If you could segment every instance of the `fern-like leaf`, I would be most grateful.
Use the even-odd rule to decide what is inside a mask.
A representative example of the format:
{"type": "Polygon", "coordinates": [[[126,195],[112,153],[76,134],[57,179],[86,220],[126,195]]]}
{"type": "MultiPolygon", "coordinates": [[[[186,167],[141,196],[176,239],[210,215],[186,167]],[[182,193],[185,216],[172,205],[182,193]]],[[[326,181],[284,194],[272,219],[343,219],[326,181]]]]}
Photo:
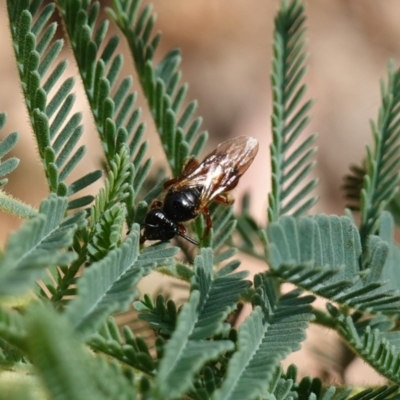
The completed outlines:
{"type": "MultiPolygon", "coordinates": [[[[98,24],[100,4],[97,0],[93,2],[75,0],[58,0],[58,4],[85,89],[97,130],[101,141],[108,166],[113,168],[112,163],[118,163],[117,157],[123,145],[127,150],[130,158],[129,173],[124,179],[126,185],[124,199],[127,211],[127,215],[129,226],[134,220],[134,201],[149,171],[152,162],[150,158],[143,162],[148,146],[147,142],[141,143],[145,129],[144,123],[138,124],[141,113],[140,109],[134,108],[137,95],[131,91],[132,81],[130,76],[120,79],[120,74],[123,64],[123,54],[116,54],[119,38],[116,34],[106,40],[109,23],[107,19],[98,24]]],[[[108,192],[108,196],[119,196],[119,193],[108,192]]],[[[114,197],[108,197],[106,201],[115,201],[114,197]]]]}
{"type": "Polygon", "coordinates": [[[262,253],[262,244],[260,236],[260,229],[259,225],[251,215],[250,211],[251,207],[250,201],[251,201],[249,194],[245,194],[241,200],[241,204],[240,211],[237,215],[237,227],[236,229],[239,235],[240,239],[234,242],[236,246],[240,251],[259,259],[264,259],[264,255],[262,253]]]}
{"type": "MultiPolygon", "coordinates": [[[[126,326],[123,327],[123,338],[121,337],[120,330],[114,320],[111,317],[95,334],[91,335],[89,342],[90,346],[96,351],[100,351],[124,363],[149,375],[156,375],[156,364],[145,341],[141,336],[135,335],[130,327],[126,326]]],[[[158,339],[158,343],[160,343],[160,339],[158,339]]]]}
{"type": "Polygon", "coordinates": [[[229,399],[250,399],[260,397],[266,390],[280,361],[290,353],[300,348],[300,342],[305,339],[305,330],[312,317],[310,303],[314,298],[313,296],[299,297],[300,292],[296,290],[280,296],[272,279],[264,275],[256,275],[255,280],[256,293],[253,300],[255,307],[252,313],[239,328],[238,341],[238,349],[232,357],[229,363],[226,377],[220,389],[215,392],[213,396],[214,400],[229,399]]]}
{"type": "Polygon", "coordinates": [[[318,182],[314,179],[305,184],[305,180],[314,166],[315,162],[311,160],[316,151],[316,147],[311,147],[316,138],[315,134],[304,139],[298,144],[300,135],[308,123],[310,118],[307,114],[313,102],[309,100],[302,104],[306,90],[306,86],[301,81],[306,71],[304,64],[306,57],[304,51],[305,44],[304,7],[299,0],[282,1],[275,23],[273,70],[272,74],[273,104],[272,125],[273,141],[270,148],[272,164],[272,191],[269,198],[268,218],[270,222],[277,221],[280,216],[291,214],[295,216],[299,216],[307,212],[316,201],[315,197],[307,198],[318,182]]]}
{"type": "MultiPolygon", "coordinates": [[[[13,132],[6,136],[0,143],[0,210],[13,215],[26,219],[34,216],[38,213],[34,208],[13,197],[1,189],[7,184],[8,180],[6,176],[16,169],[19,163],[19,159],[15,157],[10,157],[5,160],[3,158],[10,153],[15,146],[18,140],[18,132],[13,132]]],[[[6,113],[0,113],[0,132],[3,128],[6,121],[6,113]]]]}
{"type": "Polygon", "coordinates": [[[393,216],[387,212],[383,212],[381,215],[380,222],[379,237],[387,243],[389,247],[389,253],[386,260],[382,273],[382,279],[387,282],[387,287],[393,290],[398,290],[400,287],[400,277],[398,271],[398,267],[400,264],[400,248],[398,244],[394,241],[395,235],[395,230],[393,216]]]}
{"type": "Polygon", "coordinates": [[[41,305],[33,308],[28,314],[27,324],[29,335],[27,341],[29,356],[36,368],[52,398],[57,400],[94,399],[98,400],[114,398],[118,394],[118,399],[135,399],[135,394],[134,386],[128,384],[126,380],[120,373],[116,374],[112,365],[107,366],[102,362],[91,357],[89,353],[84,351],[81,344],[67,319],[56,314],[52,308],[41,305]]]}
{"type": "Polygon", "coordinates": [[[317,378],[305,377],[299,382],[297,382],[297,367],[294,365],[290,365],[287,370],[287,372],[283,374],[281,368],[277,368],[273,380],[270,384],[270,388],[264,396],[274,395],[277,400],[285,400],[294,399],[298,400],[304,398],[316,400],[345,400],[349,395],[352,388],[329,386],[331,387],[324,387],[320,379],[317,378]]]}
{"type": "Polygon", "coordinates": [[[358,202],[351,204],[352,208],[360,208],[361,216],[360,232],[363,245],[367,242],[369,235],[378,233],[380,217],[387,204],[391,201],[396,194],[400,176],[398,169],[400,165],[399,147],[400,129],[399,116],[400,94],[400,69],[395,70],[394,63],[390,62],[388,68],[388,83],[381,82],[381,106],[379,110],[377,122],[370,121],[374,140],[374,148],[367,147],[367,154],[365,164],[365,168],[356,170],[346,183],[348,196],[354,199],[357,195],[356,191],[360,188],[360,178],[363,173],[363,180],[358,202]]]}
{"type": "MultiPolygon", "coordinates": [[[[13,132],[3,139],[0,143],[0,187],[4,186],[8,181],[8,179],[4,177],[17,168],[20,160],[15,157],[11,157],[4,161],[1,159],[11,151],[16,144],[18,140],[18,132],[13,132]]],[[[0,131],[2,130],[5,124],[6,120],[6,113],[0,113],[0,131]]]]}
{"type": "Polygon", "coordinates": [[[43,201],[40,207],[38,215],[25,223],[21,228],[10,237],[0,260],[0,294],[12,294],[19,293],[27,289],[41,276],[45,268],[60,265],[67,265],[77,256],[71,252],[63,252],[62,249],[66,248],[72,244],[73,234],[78,227],[85,225],[84,212],[79,213],[72,217],[64,218],[68,202],[67,198],[61,198],[51,194],[48,199],[43,201]]]}
{"type": "Polygon", "coordinates": [[[347,208],[353,211],[360,211],[360,200],[364,182],[364,178],[366,174],[366,166],[352,165],[350,167],[350,172],[344,177],[344,181],[342,187],[344,191],[347,202],[347,208]]]}
{"type": "Polygon", "coordinates": [[[181,61],[180,51],[176,50],[171,51],[156,66],[154,62],[154,56],[162,35],[152,33],[155,21],[155,17],[149,5],[145,7],[139,12],[141,0],[113,0],[113,10],[109,11],[112,18],[117,24],[127,39],[130,47],[143,91],[146,97],[158,131],[168,162],[174,176],[179,176],[185,161],[189,156],[198,156],[204,146],[207,139],[207,132],[198,133],[202,121],[199,117],[192,119],[198,104],[191,101],[183,110],[182,108],[188,88],[186,84],[180,85],[181,73],[178,69],[181,61]]]}
{"type": "Polygon", "coordinates": [[[235,272],[240,264],[237,260],[232,261],[217,271],[214,271],[213,264],[213,258],[211,249],[201,249],[200,255],[196,257],[194,264],[194,275],[192,279],[192,289],[197,289],[200,293],[200,299],[198,309],[198,319],[191,337],[198,340],[207,338],[222,332],[223,328],[221,322],[225,320],[229,313],[236,309],[236,303],[251,285],[249,281],[243,280],[247,275],[246,271],[240,272],[235,272]]]}
{"type": "Polygon", "coordinates": [[[199,304],[201,294],[197,291],[193,291],[188,302],[183,307],[178,319],[177,327],[173,334],[171,339],[164,349],[165,353],[160,365],[156,381],[156,397],[160,399],[174,399],[181,395],[190,388],[194,376],[207,361],[217,358],[219,354],[225,351],[229,351],[233,349],[233,343],[229,341],[216,341],[190,340],[192,335],[197,321],[197,311],[199,304]]]}
{"type": "Polygon", "coordinates": [[[343,217],[319,215],[313,218],[309,217],[303,217],[297,220],[291,217],[283,217],[279,223],[270,224],[267,229],[267,243],[266,250],[268,262],[274,274],[307,290],[313,292],[330,300],[360,310],[376,313],[381,312],[387,314],[397,313],[400,305],[400,297],[397,290],[390,289],[386,283],[383,273],[388,254],[389,245],[378,237],[371,237],[368,247],[367,259],[364,259],[365,271],[361,271],[360,262],[362,251],[360,235],[356,227],[347,217],[343,217]]]}
{"type": "MultiPolygon", "coordinates": [[[[200,300],[197,312],[197,320],[191,338],[194,340],[200,340],[208,338],[221,333],[230,326],[224,326],[223,322],[230,312],[235,310],[237,306],[236,303],[245,293],[252,284],[244,279],[248,274],[245,272],[235,272],[241,263],[236,260],[230,262],[218,270],[214,269],[213,253],[211,248],[202,248],[194,262],[194,274],[191,280],[192,286],[192,290],[198,290],[200,293],[200,300]]],[[[145,300],[135,302],[134,307],[140,312],[139,318],[148,322],[151,327],[160,331],[162,335],[170,336],[174,330],[177,318],[177,308],[175,303],[171,300],[165,301],[164,296],[158,295],[154,304],[149,296],[145,296],[145,300]]]]}
{"type": "Polygon", "coordinates": [[[165,263],[172,262],[167,258],[176,252],[173,248],[168,252],[147,251],[139,255],[139,245],[140,229],[138,225],[134,225],[130,234],[121,247],[109,252],[105,258],[93,264],[79,281],[78,290],[79,295],[68,307],[66,314],[72,326],[86,336],[95,331],[104,318],[114,312],[123,311],[137,294],[133,288],[144,274],[148,273],[161,262],[165,263]]]}
{"type": "Polygon", "coordinates": [[[388,379],[400,385],[399,370],[400,372],[400,346],[399,348],[400,338],[398,332],[385,332],[381,329],[374,329],[373,325],[365,328],[365,321],[356,321],[350,316],[347,317],[338,311],[335,307],[329,305],[328,309],[335,320],[335,325],[336,329],[339,333],[360,357],[361,357],[377,371],[388,379]]]}
{"type": "Polygon", "coordinates": [[[3,305],[0,309],[0,339],[5,341],[16,348],[20,349],[24,349],[27,331],[26,328],[26,322],[19,312],[14,310],[8,309],[3,305]]]}
{"type": "MultiPolygon", "coordinates": [[[[53,41],[57,26],[55,22],[48,24],[56,6],[52,3],[40,8],[42,1],[30,2],[23,0],[7,0],[7,6],[14,49],[18,65],[22,88],[30,120],[35,136],[40,157],[45,170],[47,180],[50,191],[60,196],[69,196],[84,188],[100,178],[102,172],[98,171],[88,174],[79,180],[79,185],[75,183],[68,185],[66,180],[84,155],[86,150],[84,146],[77,147],[77,143],[83,132],[83,128],[80,124],[81,114],[77,113],[68,118],[76,97],[71,93],[74,83],[74,78],[67,78],[57,89],[50,99],[49,92],[56,87],[67,65],[67,61],[62,61],[53,67],[55,61],[62,49],[64,43],[61,39],[53,41]]],[[[69,205],[69,209],[86,206],[93,200],[93,196],[85,196],[73,200],[69,205]]]]}

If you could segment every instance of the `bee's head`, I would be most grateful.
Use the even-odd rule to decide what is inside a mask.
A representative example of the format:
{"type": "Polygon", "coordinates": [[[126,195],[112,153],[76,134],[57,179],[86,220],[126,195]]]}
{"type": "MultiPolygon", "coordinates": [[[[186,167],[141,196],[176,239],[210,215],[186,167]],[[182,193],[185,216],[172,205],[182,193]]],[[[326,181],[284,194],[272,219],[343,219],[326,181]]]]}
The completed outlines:
{"type": "Polygon", "coordinates": [[[143,223],[141,226],[143,229],[142,239],[142,243],[146,240],[169,240],[173,238],[178,232],[178,224],[175,222],[168,219],[163,210],[159,208],[155,208],[150,210],[147,214],[143,223]]]}
{"type": "Polygon", "coordinates": [[[161,208],[154,208],[149,211],[146,216],[144,221],[141,225],[143,232],[141,238],[141,243],[147,240],[159,240],[164,241],[172,239],[175,235],[179,235],[187,240],[192,243],[198,245],[198,243],[189,237],[185,235],[185,228],[180,224],[168,218],[165,213],[161,208]]]}

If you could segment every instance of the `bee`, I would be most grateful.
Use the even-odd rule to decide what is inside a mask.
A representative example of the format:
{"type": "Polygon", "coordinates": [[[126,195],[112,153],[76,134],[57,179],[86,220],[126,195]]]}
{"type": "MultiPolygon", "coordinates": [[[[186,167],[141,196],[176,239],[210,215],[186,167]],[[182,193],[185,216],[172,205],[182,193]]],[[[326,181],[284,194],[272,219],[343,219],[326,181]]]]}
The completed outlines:
{"type": "Polygon", "coordinates": [[[198,246],[196,241],[186,235],[186,227],[181,223],[194,219],[200,214],[204,215],[206,223],[206,229],[204,236],[208,235],[212,226],[212,222],[208,208],[209,203],[213,201],[227,205],[232,204],[234,200],[228,192],[236,187],[240,178],[250,166],[258,151],[258,142],[255,138],[242,136],[224,142],[218,145],[216,149],[206,156],[200,164],[193,156],[185,163],[180,177],[172,178],[164,183],[165,196],[162,202],[158,200],[153,201],[151,208],[147,214],[142,225],[143,231],[141,243],[147,240],[169,240],[178,235],[198,246]]]}

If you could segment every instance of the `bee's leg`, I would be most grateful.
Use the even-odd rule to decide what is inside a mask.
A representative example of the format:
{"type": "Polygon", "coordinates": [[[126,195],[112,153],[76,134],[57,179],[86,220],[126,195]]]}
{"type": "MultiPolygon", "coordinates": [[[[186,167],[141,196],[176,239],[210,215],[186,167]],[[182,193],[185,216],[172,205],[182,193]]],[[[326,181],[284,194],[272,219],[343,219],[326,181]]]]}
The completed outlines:
{"type": "Polygon", "coordinates": [[[228,193],[223,193],[219,195],[217,195],[214,199],[214,201],[225,205],[229,205],[233,204],[234,200],[232,196],[228,193]]]}
{"type": "Polygon", "coordinates": [[[154,200],[151,204],[150,209],[159,208],[160,208],[164,205],[163,204],[162,202],[158,200],[154,200]]]}
{"type": "Polygon", "coordinates": [[[207,207],[204,207],[201,211],[203,214],[205,218],[206,224],[206,228],[204,233],[203,238],[208,236],[212,227],[212,220],[210,214],[210,213],[207,207]]]}
{"type": "Polygon", "coordinates": [[[186,227],[181,223],[176,224],[178,225],[178,229],[179,233],[184,234],[186,233],[186,227]]]}

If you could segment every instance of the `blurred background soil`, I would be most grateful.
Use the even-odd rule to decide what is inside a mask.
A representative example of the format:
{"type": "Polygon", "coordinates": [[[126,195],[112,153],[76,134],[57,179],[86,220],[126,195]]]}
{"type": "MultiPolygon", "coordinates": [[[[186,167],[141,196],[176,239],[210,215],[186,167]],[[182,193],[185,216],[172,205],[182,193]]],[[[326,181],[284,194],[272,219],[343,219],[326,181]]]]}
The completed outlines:
{"type": "MultiPolygon", "coordinates": [[[[209,150],[228,137],[242,135],[255,136],[260,142],[259,155],[241,182],[235,193],[236,198],[249,189],[252,195],[253,214],[261,224],[265,221],[266,201],[270,186],[269,158],[271,99],[270,77],[271,67],[273,20],[279,0],[192,0],[188,1],[168,0],[154,0],[154,9],[158,16],[156,27],[164,33],[159,57],[172,48],[179,47],[183,53],[183,80],[190,84],[188,100],[199,99],[198,114],[204,118],[203,128],[210,132],[209,150]]],[[[379,79],[385,78],[388,59],[400,60],[400,2],[393,0],[312,0],[307,3],[308,50],[309,54],[306,81],[309,87],[308,96],[316,99],[312,112],[313,119],[304,134],[319,133],[316,174],[319,178],[317,212],[343,214],[344,202],[340,187],[343,175],[348,171],[349,164],[361,162],[365,151],[365,145],[372,142],[368,119],[376,119],[379,105],[379,79]]],[[[46,186],[23,102],[10,38],[5,0],[0,0],[0,110],[8,112],[8,121],[0,136],[15,130],[21,132],[15,155],[21,158],[20,166],[10,177],[6,191],[36,207],[46,194],[46,186]]],[[[335,383],[346,381],[354,384],[379,383],[379,377],[369,374],[369,368],[357,359],[347,365],[342,346],[328,330],[313,328],[309,334],[318,340],[308,340],[300,353],[296,353],[291,360],[302,364],[301,373],[324,377],[335,383]]],[[[99,168],[102,154],[78,78],[74,89],[77,97],[75,111],[83,111],[85,131],[83,141],[88,147],[86,162],[81,163],[82,173],[99,168]]],[[[151,151],[158,165],[164,165],[165,160],[160,148],[153,125],[135,79],[144,118],[148,125],[147,135],[152,142],[151,151]]],[[[0,243],[4,243],[6,237],[21,223],[16,219],[1,213],[0,243]]],[[[166,284],[167,278],[152,276],[147,281],[146,291],[157,289],[166,284]]],[[[255,273],[263,270],[266,266],[244,257],[244,267],[255,273]]],[[[65,77],[78,74],[67,46],[61,57],[72,59],[65,77]]],[[[126,52],[124,74],[134,74],[130,57],[126,52]]],[[[59,26],[58,37],[64,34],[59,26]]]]}

